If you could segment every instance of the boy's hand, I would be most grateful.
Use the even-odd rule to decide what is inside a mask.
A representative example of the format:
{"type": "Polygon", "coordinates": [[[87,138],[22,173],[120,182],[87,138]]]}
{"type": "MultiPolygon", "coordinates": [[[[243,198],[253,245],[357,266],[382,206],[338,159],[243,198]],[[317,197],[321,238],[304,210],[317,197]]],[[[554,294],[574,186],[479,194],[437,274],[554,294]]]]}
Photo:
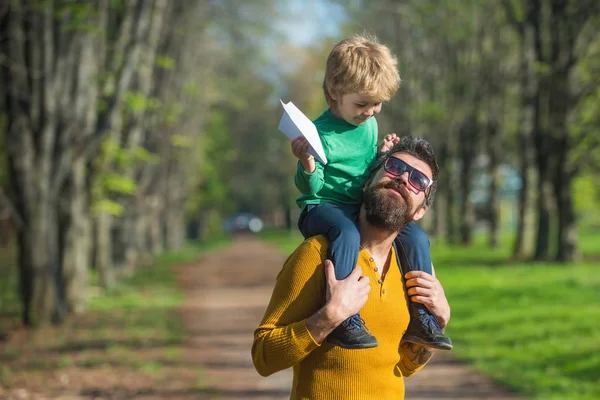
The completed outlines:
{"type": "Polygon", "coordinates": [[[316,167],[314,159],[312,155],[308,153],[309,147],[310,146],[306,138],[302,136],[299,136],[291,141],[291,146],[293,154],[298,158],[305,171],[311,173],[315,171],[316,167]]]}
{"type": "Polygon", "coordinates": [[[392,133],[385,136],[380,146],[379,150],[378,155],[382,155],[382,154],[387,152],[392,148],[394,144],[398,143],[400,139],[395,133],[392,133]]]}
{"type": "Polygon", "coordinates": [[[299,136],[291,141],[291,146],[293,154],[301,161],[304,160],[308,160],[314,157],[308,153],[309,148],[309,144],[306,138],[302,136],[299,136]]]}

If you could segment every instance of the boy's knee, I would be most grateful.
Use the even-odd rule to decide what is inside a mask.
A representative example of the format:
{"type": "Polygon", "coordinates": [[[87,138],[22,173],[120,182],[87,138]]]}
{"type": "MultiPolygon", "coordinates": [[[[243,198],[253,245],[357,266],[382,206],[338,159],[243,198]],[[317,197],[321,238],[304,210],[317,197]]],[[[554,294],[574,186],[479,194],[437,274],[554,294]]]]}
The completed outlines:
{"type": "Polygon", "coordinates": [[[341,239],[349,243],[360,243],[360,234],[356,226],[349,224],[345,225],[332,227],[330,232],[331,236],[341,239]]]}
{"type": "Polygon", "coordinates": [[[415,224],[411,224],[408,228],[402,231],[398,238],[402,243],[403,245],[412,247],[423,248],[429,249],[430,245],[430,241],[428,236],[425,231],[415,224]]]}

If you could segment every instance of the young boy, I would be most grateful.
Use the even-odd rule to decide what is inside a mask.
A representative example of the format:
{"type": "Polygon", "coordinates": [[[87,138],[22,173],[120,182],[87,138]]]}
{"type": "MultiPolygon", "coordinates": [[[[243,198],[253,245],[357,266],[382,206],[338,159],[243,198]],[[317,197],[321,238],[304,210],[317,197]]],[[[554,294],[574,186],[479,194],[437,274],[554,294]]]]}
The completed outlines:
{"type": "MultiPolygon", "coordinates": [[[[356,35],[343,40],[334,47],[328,56],[323,89],[329,107],[315,122],[328,162],[325,166],[308,153],[309,145],[305,138],[299,137],[292,141],[292,152],[299,160],[294,182],[303,195],[296,201],[302,210],[298,223],[299,229],[305,238],[321,234],[327,236],[329,243],[328,258],[334,262],[337,280],[346,278],[356,266],[360,244],[360,238],[356,225],[356,220],[362,199],[363,186],[368,178],[371,165],[377,156],[388,151],[400,139],[394,134],[386,135],[378,149],[378,125],[374,116],[381,111],[382,102],[389,100],[398,90],[400,82],[396,59],[387,46],[378,43],[376,39],[356,35]]],[[[452,349],[451,340],[443,334],[436,319],[424,305],[410,301],[411,321],[404,335],[403,340],[441,349],[452,349]]],[[[412,221],[400,234],[396,240],[396,245],[401,246],[402,264],[412,269],[432,273],[432,265],[429,252],[429,239],[423,230],[412,221]]],[[[344,348],[370,348],[378,345],[376,338],[368,332],[360,316],[355,314],[344,322],[329,335],[328,342],[344,348]]],[[[409,189],[427,191],[410,172],[409,189]]]]}

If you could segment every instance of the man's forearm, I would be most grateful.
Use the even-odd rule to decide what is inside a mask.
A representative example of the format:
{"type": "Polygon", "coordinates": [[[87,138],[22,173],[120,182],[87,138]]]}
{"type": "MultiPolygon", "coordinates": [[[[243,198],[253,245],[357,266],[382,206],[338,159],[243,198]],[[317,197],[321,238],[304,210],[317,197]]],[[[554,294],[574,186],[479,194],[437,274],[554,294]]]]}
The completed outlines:
{"type": "Polygon", "coordinates": [[[318,343],[322,343],[325,339],[343,320],[335,317],[329,305],[326,305],[306,320],[306,326],[312,337],[318,343]]]}
{"type": "Polygon", "coordinates": [[[434,352],[434,350],[424,346],[415,343],[403,342],[401,346],[403,354],[403,360],[407,360],[410,362],[404,365],[410,370],[415,371],[419,369],[427,363],[431,358],[434,352]]]}

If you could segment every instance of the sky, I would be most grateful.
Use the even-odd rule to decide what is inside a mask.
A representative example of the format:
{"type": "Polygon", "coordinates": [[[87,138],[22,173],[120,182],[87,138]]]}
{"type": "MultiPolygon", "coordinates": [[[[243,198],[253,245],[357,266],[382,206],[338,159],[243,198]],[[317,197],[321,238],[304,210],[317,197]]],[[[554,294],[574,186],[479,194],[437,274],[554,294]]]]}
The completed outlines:
{"type": "Polygon", "coordinates": [[[339,31],[339,25],[344,19],[343,7],[333,4],[327,0],[289,0],[282,4],[283,11],[287,17],[284,22],[277,24],[277,29],[281,31],[287,38],[290,41],[297,45],[304,46],[309,45],[314,40],[324,36],[336,36],[339,31]]]}

